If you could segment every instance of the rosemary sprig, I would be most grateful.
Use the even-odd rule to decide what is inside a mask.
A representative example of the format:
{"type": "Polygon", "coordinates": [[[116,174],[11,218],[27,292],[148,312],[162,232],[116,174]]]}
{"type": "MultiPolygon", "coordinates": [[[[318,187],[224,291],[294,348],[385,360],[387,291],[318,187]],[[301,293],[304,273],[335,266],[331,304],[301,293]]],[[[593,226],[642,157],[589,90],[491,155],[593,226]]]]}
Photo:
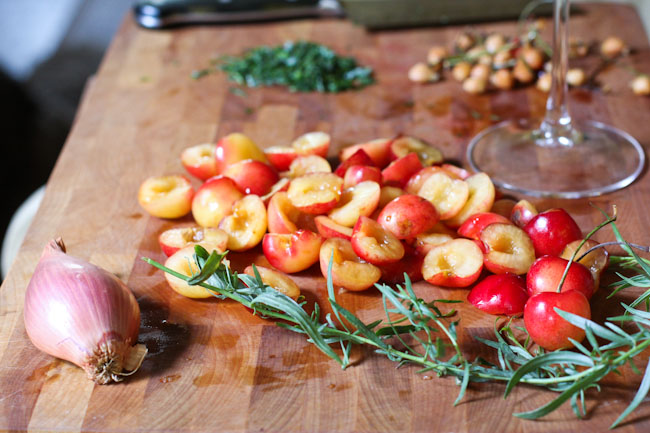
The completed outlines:
{"type": "MultiPolygon", "coordinates": [[[[480,342],[496,350],[497,365],[479,357],[470,361],[462,352],[457,336],[458,319],[454,310],[443,311],[445,305],[460,302],[441,299],[430,301],[418,298],[407,275],[403,285],[375,284],[381,295],[385,318],[366,324],[337,302],[331,276],[331,261],[327,279],[328,301],[334,314],[327,314],[324,322],[319,321],[320,306],[315,303],[313,314],[308,314],[301,304],[263,283],[255,268],[255,277],[233,272],[224,261],[226,253],[209,252],[196,245],[194,259],[200,270],[195,276],[187,277],[148,258],[142,258],[148,263],[179,278],[206,288],[219,298],[229,298],[251,309],[262,317],[280,319],[275,325],[307,336],[309,342],[345,368],[350,365],[349,356],[353,345],[366,345],[400,365],[411,363],[422,367],[422,371],[433,371],[440,376],[454,376],[461,387],[455,405],[461,401],[470,382],[502,381],[507,383],[504,398],[520,383],[546,388],[560,394],[539,409],[514,415],[522,418],[533,419],[547,415],[569,400],[578,418],[585,414],[585,391],[590,388],[599,389],[600,379],[628,364],[636,372],[635,358],[650,346],[650,313],[634,308],[639,299],[628,305],[623,304],[624,315],[608,318],[604,325],[556,309],[565,320],[586,331],[586,343],[572,341],[577,351],[559,351],[547,353],[540,349],[531,352],[528,338],[522,343],[515,336],[514,330],[526,332],[524,328],[513,327],[512,319],[499,329],[495,321],[495,341],[474,337],[480,342]],[[628,333],[614,322],[636,326],[636,332],[628,333]]],[[[612,217],[607,216],[607,224],[611,225],[617,237],[632,254],[629,258],[622,258],[617,262],[630,267],[634,259],[639,275],[621,281],[628,285],[641,278],[650,282],[650,264],[637,256],[621,238],[612,217]]],[[[647,367],[641,385],[629,406],[611,426],[616,426],[642,402],[650,388],[650,367],[647,367]]]]}

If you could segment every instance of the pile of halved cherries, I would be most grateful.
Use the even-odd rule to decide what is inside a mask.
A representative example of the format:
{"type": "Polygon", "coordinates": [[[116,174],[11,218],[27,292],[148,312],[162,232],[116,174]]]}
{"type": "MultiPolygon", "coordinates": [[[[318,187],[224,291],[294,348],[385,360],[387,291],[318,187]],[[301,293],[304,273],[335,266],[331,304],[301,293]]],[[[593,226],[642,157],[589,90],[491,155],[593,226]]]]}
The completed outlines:
{"type": "MultiPolygon", "coordinates": [[[[589,299],[598,288],[600,275],[608,263],[608,253],[603,249],[594,250],[571,265],[559,292],[559,284],[572,256],[584,237],[579,227],[564,209],[553,209],[540,213],[527,200],[495,199],[497,194],[490,177],[483,173],[473,174],[443,161],[442,153],[430,144],[410,136],[374,140],[346,147],[339,154],[340,164],[333,170],[326,157],[330,146],[329,134],[314,131],[297,138],[291,146],[262,149],[240,132],[227,135],[214,144],[203,144],[187,148],[180,157],[188,172],[203,182],[196,192],[188,178],[180,175],[152,177],[141,183],[138,201],[154,217],[178,219],[191,212],[196,224],[184,224],[161,233],[159,243],[167,257],[166,266],[188,277],[197,271],[192,259],[195,243],[209,250],[243,252],[261,244],[268,266],[256,266],[264,283],[297,300],[301,290],[287,274],[299,273],[318,263],[325,277],[330,264],[333,285],[353,291],[367,290],[380,280],[392,284],[403,282],[405,273],[414,282],[423,279],[439,287],[472,287],[467,300],[488,314],[512,316],[524,315],[524,322],[532,340],[549,351],[572,346],[568,337],[581,341],[585,333],[555,314],[555,307],[590,319],[589,299]]],[[[170,286],[182,295],[194,298],[211,297],[210,292],[199,286],[190,286],[183,280],[165,273],[170,286]]],[[[587,240],[576,257],[597,244],[587,240]]],[[[254,275],[251,265],[244,272],[254,275]]]]}

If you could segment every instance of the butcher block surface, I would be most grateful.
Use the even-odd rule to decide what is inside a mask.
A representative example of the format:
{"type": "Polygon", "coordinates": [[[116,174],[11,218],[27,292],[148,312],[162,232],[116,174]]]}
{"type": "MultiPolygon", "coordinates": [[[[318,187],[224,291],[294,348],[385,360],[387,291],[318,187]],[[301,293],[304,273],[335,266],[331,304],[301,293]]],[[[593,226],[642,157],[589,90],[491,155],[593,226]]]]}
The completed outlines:
{"type": "MultiPolygon", "coordinates": [[[[261,146],[288,145],[297,135],[317,129],[332,134],[331,157],[344,145],[404,132],[437,144],[447,158],[466,165],[464,154],[469,138],[497,120],[544,113],[545,95],[533,88],[470,97],[452,80],[422,86],[410,84],[405,72],[435,44],[450,45],[462,27],[428,28],[370,33],[343,20],[309,20],[247,25],[181,28],[167,31],[140,30],[127,16],[94,79],[89,82],[72,131],[47,186],[46,196],[0,292],[0,431],[187,432],[297,431],[358,432],[372,431],[527,432],[605,431],[630,401],[642,378],[628,370],[607,378],[601,392],[588,391],[586,419],[578,420],[568,404],[539,421],[520,420],[510,414],[535,409],[557,394],[521,385],[504,401],[504,384],[471,384],[463,401],[454,408],[458,387],[453,379],[420,372],[414,365],[396,369],[396,364],[369,350],[353,350],[354,365],[345,370],[300,336],[255,316],[233,301],[185,299],[168,288],[162,273],[139,259],[144,256],[164,260],[156,239],[161,232],[180,223],[149,217],[137,203],[137,188],[147,176],[184,172],[178,156],[185,147],[215,140],[231,132],[244,132],[261,146]],[[25,289],[46,241],[61,235],[70,254],[89,260],[116,274],[134,291],[142,311],[140,339],[150,350],[139,372],[120,384],[98,386],[86,378],[83,370],[38,351],[26,337],[22,314],[25,289]],[[333,95],[291,93],[282,88],[246,89],[244,95],[221,73],[193,81],[191,71],[207,66],[210,58],[224,54],[237,54],[252,46],[281,43],[289,39],[318,41],[375,68],[378,83],[363,90],[333,95]]],[[[650,143],[650,99],[634,96],[627,87],[631,72],[621,68],[607,68],[599,77],[599,85],[610,90],[572,89],[570,101],[575,117],[601,120],[626,130],[647,147],[650,143]]],[[[572,19],[571,33],[590,41],[617,34],[636,50],[624,63],[650,73],[650,48],[636,11],[626,6],[590,5],[572,19]]],[[[640,180],[625,190],[591,200],[602,208],[618,205],[620,229],[628,240],[650,245],[650,179],[645,171],[640,180]]],[[[491,356],[472,336],[492,338],[494,318],[461,304],[459,337],[468,357],[491,356]]],[[[368,322],[382,317],[379,293],[372,290],[362,293],[337,292],[337,301],[368,322]]],[[[531,200],[541,209],[564,206],[586,232],[603,218],[586,200],[531,200]]],[[[325,282],[316,266],[295,276],[308,302],[326,303],[325,282]]],[[[596,320],[619,313],[618,305],[642,293],[634,289],[606,301],[607,288],[601,289],[592,302],[596,320]]],[[[650,432],[650,403],[646,400],[618,430],[622,432],[650,432]]],[[[419,282],[417,293],[427,299],[465,299],[468,290],[441,289],[419,282]]],[[[515,35],[514,21],[478,26],[483,30],[515,35]]],[[[260,261],[260,249],[232,259],[236,268],[260,261]]],[[[613,240],[607,229],[597,239],[613,240]]]]}

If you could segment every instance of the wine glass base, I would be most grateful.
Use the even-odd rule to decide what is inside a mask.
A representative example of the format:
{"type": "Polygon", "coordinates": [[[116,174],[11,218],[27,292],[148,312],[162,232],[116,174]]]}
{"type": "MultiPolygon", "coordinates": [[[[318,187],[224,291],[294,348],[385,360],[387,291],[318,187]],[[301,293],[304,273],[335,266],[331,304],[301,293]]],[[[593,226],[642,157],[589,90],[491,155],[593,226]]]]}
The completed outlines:
{"type": "Polygon", "coordinates": [[[538,130],[533,128],[528,120],[502,122],[483,131],[470,142],[467,152],[468,160],[473,170],[487,173],[497,187],[537,197],[574,198],[597,196],[623,188],[632,183],[642,172],[645,162],[645,155],[641,146],[634,138],[625,132],[605,124],[592,121],[576,124],[575,129],[580,135],[568,146],[558,143],[551,145],[545,140],[540,140],[538,130]]]}

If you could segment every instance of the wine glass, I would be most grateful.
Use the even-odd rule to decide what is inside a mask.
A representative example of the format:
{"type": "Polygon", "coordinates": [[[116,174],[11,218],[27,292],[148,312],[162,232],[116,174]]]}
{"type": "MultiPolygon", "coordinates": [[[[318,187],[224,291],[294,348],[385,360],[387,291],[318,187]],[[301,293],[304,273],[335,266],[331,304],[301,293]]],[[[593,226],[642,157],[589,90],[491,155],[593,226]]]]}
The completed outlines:
{"type": "Polygon", "coordinates": [[[592,121],[577,122],[569,113],[567,101],[568,87],[566,80],[568,65],[567,37],[568,33],[569,0],[554,0],[554,13],[552,68],[552,84],[546,106],[546,114],[540,124],[531,119],[522,119],[505,121],[486,129],[473,138],[468,147],[467,156],[472,169],[488,173],[497,187],[537,197],[576,198],[595,196],[614,191],[629,185],[641,174],[645,161],[645,155],[638,141],[625,132],[600,122],[592,121]]]}

